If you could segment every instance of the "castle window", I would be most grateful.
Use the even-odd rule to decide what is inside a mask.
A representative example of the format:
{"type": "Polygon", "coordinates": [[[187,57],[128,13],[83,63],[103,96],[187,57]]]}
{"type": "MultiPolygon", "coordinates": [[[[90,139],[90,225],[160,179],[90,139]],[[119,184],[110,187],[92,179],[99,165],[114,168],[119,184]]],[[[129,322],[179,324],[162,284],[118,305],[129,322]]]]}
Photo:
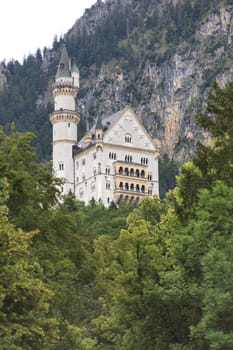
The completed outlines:
{"type": "Polygon", "coordinates": [[[108,196],[107,201],[108,205],[110,202],[110,198],[108,196]]]}
{"type": "Polygon", "coordinates": [[[70,128],[70,123],[68,123],[68,128],[70,128]]]}
{"type": "Polygon", "coordinates": [[[146,158],[141,158],[141,164],[142,164],[146,165],[145,164],[147,165],[148,163],[148,159],[146,158]]]}
{"type": "Polygon", "coordinates": [[[131,143],[132,139],[131,140],[131,135],[130,134],[126,134],[125,137],[125,143],[131,143]]]}
{"type": "Polygon", "coordinates": [[[64,163],[63,162],[59,162],[59,170],[64,170],[64,163]]]}
{"type": "Polygon", "coordinates": [[[116,160],[116,153],[114,153],[110,152],[109,155],[109,159],[113,159],[116,160]]]}
{"type": "Polygon", "coordinates": [[[110,190],[110,182],[106,182],[106,190],[110,190]]]}
{"type": "Polygon", "coordinates": [[[85,159],[82,159],[82,165],[85,165],[86,161],[85,163],[85,159]]]}
{"type": "Polygon", "coordinates": [[[106,175],[110,175],[110,167],[106,167],[105,172],[106,175]]]}
{"type": "Polygon", "coordinates": [[[125,155],[125,161],[128,162],[132,162],[132,156],[128,155],[125,155]]]}
{"type": "Polygon", "coordinates": [[[148,175],[148,180],[151,181],[152,181],[152,174],[150,172],[148,175]]]}

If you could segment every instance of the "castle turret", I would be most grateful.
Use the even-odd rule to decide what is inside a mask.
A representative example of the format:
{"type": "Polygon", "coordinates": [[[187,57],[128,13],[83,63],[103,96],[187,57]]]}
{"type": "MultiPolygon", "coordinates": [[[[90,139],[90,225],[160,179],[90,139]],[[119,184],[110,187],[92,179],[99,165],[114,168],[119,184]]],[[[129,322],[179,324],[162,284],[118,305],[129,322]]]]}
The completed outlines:
{"type": "Polygon", "coordinates": [[[74,193],[74,168],[72,152],[72,147],[77,144],[77,126],[80,119],[78,113],[75,111],[76,107],[75,99],[78,92],[79,84],[79,72],[76,64],[71,68],[71,63],[65,46],[64,45],[62,52],[52,92],[53,92],[54,102],[54,112],[49,116],[53,127],[53,166],[55,174],[58,177],[64,179],[64,184],[61,189],[63,194],[68,194],[70,191],[74,193]]]}

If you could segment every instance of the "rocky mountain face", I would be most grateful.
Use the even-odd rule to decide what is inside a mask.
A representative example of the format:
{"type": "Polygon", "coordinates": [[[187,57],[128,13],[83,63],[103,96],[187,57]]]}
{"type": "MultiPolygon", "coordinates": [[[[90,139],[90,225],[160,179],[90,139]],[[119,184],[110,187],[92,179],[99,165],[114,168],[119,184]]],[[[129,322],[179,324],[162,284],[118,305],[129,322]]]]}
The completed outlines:
{"type": "MultiPolygon", "coordinates": [[[[66,35],[50,50],[45,52],[40,65],[43,72],[47,71],[50,80],[54,73],[56,66],[54,62],[59,59],[61,45],[65,40],[69,53],[77,58],[77,63],[80,69],[81,81],[81,87],[77,100],[77,108],[81,115],[83,128],[90,128],[100,114],[104,118],[122,108],[129,103],[142,120],[150,134],[155,136],[161,141],[161,152],[169,155],[170,159],[175,159],[182,161],[194,156],[196,140],[208,141],[208,136],[197,127],[194,116],[198,112],[204,110],[205,102],[213,80],[222,85],[233,78],[233,6],[231,1],[201,0],[106,0],[105,2],[98,0],[74,25],[66,35]]],[[[51,83],[48,83],[48,91],[38,95],[36,106],[43,104],[43,95],[48,99],[51,83]]],[[[5,85],[4,75],[1,70],[1,88],[5,85]]]]}
{"type": "MultiPolygon", "coordinates": [[[[81,80],[82,88],[87,92],[78,98],[78,107],[84,117],[92,124],[93,116],[90,111],[96,115],[100,114],[105,117],[122,107],[127,103],[131,104],[144,123],[148,131],[160,140],[162,146],[161,153],[168,153],[169,157],[183,161],[193,155],[197,139],[208,142],[208,135],[198,129],[194,117],[197,112],[203,110],[212,81],[216,79],[219,84],[223,85],[233,78],[233,53],[232,49],[233,29],[233,9],[228,3],[220,2],[213,8],[207,11],[197,24],[190,38],[180,41],[169,56],[159,61],[145,55],[145,61],[140,63],[138,69],[133,72],[125,68],[120,58],[102,63],[98,72],[95,67],[90,67],[88,76],[81,80]]],[[[76,24],[66,36],[80,35],[85,29],[90,36],[93,32],[98,31],[105,19],[119,6],[132,6],[133,1],[108,1],[104,3],[100,0],[91,8],[84,15],[76,24]]],[[[152,12],[161,8],[161,3],[157,1],[151,3],[148,9],[152,12]]],[[[178,1],[166,1],[166,6],[180,6],[182,2],[178,1]]],[[[148,30],[144,30],[143,41],[147,35],[147,48],[150,44],[150,38],[148,38],[148,30]]],[[[135,29],[133,33],[128,34],[128,43],[135,33],[135,29]]],[[[136,55],[138,48],[142,50],[140,43],[135,50],[136,55]]],[[[156,51],[160,52],[164,49],[160,47],[156,51]]],[[[164,35],[163,28],[160,35],[164,35]]],[[[138,11],[136,6],[133,11],[138,11]]]]}

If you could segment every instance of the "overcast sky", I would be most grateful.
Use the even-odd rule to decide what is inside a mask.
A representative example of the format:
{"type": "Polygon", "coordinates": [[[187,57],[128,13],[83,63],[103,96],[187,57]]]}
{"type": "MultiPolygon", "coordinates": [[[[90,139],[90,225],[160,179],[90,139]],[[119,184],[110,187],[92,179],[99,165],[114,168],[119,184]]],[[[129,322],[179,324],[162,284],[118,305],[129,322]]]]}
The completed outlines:
{"type": "Polygon", "coordinates": [[[43,50],[44,47],[51,48],[55,35],[59,37],[66,33],[73,25],[78,18],[81,17],[85,9],[91,7],[97,0],[11,0],[2,0],[0,6],[1,19],[0,20],[0,61],[4,60],[8,61],[12,59],[22,62],[23,57],[28,55],[30,53],[34,54],[39,47],[43,50]]]}

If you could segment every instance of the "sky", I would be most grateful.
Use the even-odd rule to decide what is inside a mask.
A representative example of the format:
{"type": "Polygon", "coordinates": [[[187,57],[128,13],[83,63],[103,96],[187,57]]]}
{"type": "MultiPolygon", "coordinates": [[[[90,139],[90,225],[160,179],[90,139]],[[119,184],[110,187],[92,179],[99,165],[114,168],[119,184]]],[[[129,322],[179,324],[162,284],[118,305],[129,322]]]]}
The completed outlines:
{"type": "Polygon", "coordinates": [[[65,34],[73,25],[77,19],[81,17],[85,9],[91,7],[97,0],[11,0],[1,1],[0,12],[1,10],[0,30],[0,63],[5,59],[7,62],[12,59],[22,62],[24,56],[26,57],[30,54],[34,54],[39,47],[42,51],[44,47],[51,48],[55,35],[59,38],[65,34]]]}

